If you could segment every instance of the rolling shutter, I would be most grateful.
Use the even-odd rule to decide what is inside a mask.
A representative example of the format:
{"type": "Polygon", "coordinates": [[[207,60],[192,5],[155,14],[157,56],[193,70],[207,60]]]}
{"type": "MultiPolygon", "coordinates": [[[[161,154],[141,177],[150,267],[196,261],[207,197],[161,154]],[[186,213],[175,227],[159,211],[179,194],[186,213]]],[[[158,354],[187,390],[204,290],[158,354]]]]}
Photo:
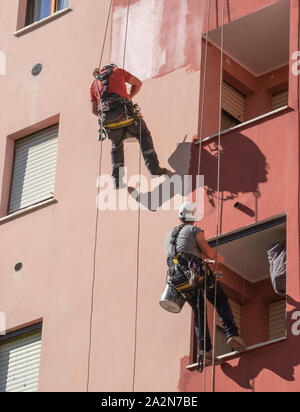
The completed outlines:
{"type": "Polygon", "coordinates": [[[245,118],[245,100],[246,100],[245,96],[232,87],[227,83],[223,81],[222,100],[222,108],[232,116],[241,122],[244,122],[245,118]]]}
{"type": "Polygon", "coordinates": [[[16,338],[4,343],[0,344],[0,392],[37,392],[38,388],[38,382],[41,347],[41,331],[36,331],[36,332],[16,338]]]}
{"type": "Polygon", "coordinates": [[[286,335],[286,300],[283,300],[270,304],[269,309],[269,340],[272,340],[287,336],[286,335]]]}
{"type": "Polygon", "coordinates": [[[19,140],[15,144],[15,152],[9,210],[9,214],[53,197],[55,179],[58,136],[58,124],[35,134],[19,140]]]}
{"type": "Polygon", "coordinates": [[[277,93],[272,96],[272,109],[275,110],[281,107],[288,105],[288,90],[284,90],[283,92],[277,93]]]}

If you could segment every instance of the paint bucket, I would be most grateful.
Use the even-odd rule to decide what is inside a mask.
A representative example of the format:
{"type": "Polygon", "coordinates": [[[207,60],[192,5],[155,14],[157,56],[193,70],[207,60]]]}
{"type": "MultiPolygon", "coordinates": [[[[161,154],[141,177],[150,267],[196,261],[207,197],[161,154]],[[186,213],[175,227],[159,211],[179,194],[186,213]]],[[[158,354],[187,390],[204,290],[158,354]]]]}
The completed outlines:
{"type": "Polygon", "coordinates": [[[180,313],[185,303],[185,300],[181,293],[179,292],[174,288],[168,284],[167,284],[159,302],[160,306],[164,309],[172,313],[180,313]]]}

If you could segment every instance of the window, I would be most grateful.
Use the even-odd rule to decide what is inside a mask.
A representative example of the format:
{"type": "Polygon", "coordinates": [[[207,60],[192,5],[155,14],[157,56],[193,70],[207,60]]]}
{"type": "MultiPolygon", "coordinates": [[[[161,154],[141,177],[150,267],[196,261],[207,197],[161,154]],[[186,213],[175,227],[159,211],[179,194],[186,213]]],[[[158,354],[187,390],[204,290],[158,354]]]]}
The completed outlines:
{"type": "Polygon", "coordinates": [[[40,360],[41,348],[41,323],[5,336],[0,338],[0,392],[38,392],[38,384],[40,360]]]}
{"type": "Polygon", "coordinates": [[[272,110],[275,110],[287,105],[288,105],[288,89],[285,90],[280,92],[273,95],[272,96],[272,110]]]}
{"type": "Polygon", "coordinates": [[[241,122],[236,119],[227,112],[224,110],[222,110],[222,117],[221,130],[226,130],[231,128],[241,123],[241,122]]]}
{"type": "MultiPolygon", "coordinates": [[[[225,263],[221,269],[224,275],[221,281],[229,299],[234,318],[240,334],[249,350],[262,346],[277,340],[286,338],[286,285],[287,272],[282,270],[286,266],[286,216],[280,216],[250,226],[235,232],[218,237],[218,252],[225,257],[225,263]],[[285,251],[282,255],[281,250],[285,251]]],[[[216,353],[221,361],[233,351],[227,344],[227,338],[219,317],[217,315],[216,330],[216,353]]],[[[208,322],[211,338],[213,337],[213,306],[208,304],[208,322]]],[[[194,333],[194,344],[192,350],[192,362],[197,363],[197,340],[194,333]]],[[[216,240],[210,240],[210,245],[216,248],[216,240]]]]}
{"type": "Polygon", "coordinates": [[[55,125],[39,132],[16,141],[15,146],[14,160],[9,205],[9,214],[41,202],[54,197],[54,190],[56,166],[57,149],[58,139],[58,125],[55,125]]]}
{"type": "Polygon", "coordinates": [[[286,300],[284,299],[270,304],[269,307],[269,340],[273,340],[281,338],[286,336],[286,300]]]}
{"type": "Polygon", "coordinates": [[[29,25],[33,23],[43,19],[53,14],[58,11],[62,10],[68,7],[69,0],[27,0],[26,21],[26,25],[29,25]]]}
{"type": "Polygon", "coordinates": [[[203,47],[207,40],[210,45],[207,59],[202,59],[202,70],[206,70],[207,74],[204,78],[209,86],[209,99],[215,106],[210,103],[209,110],[205,110],[203,123],[207,125],[206,137],[213,137],[218,134],[219,124],[218,120],[220,87],[219,78],[220,70],[223,69],[223,80],[222,89],[223,93],[222,106],[222,132],[244,123],[257,120],[262,117],[269,118],[268,114],[274,110],[288,106],[288,92],[290,76],[290,0],[278,0],[270,5],[225,24],[223,33],[222,25],[203,34],[203,47]],[[223,61],[221,66],[221,57],[220,48],[223,52],[223,61]],[[219,60],[214,60],[215,64],[210,63],[215,57],[219,60]],[[276,53],[270,52],[276,49],[276,53]]]}
{"type": "Polygon", "coordinates": [[[222,119],[223,119],[224,126],[232,125],[230,127],[245,121],[245,101],[246,100],[245,96],[238,91],[227,83],[223,81],[222,96],[222,109],[223,114],[222,119]]]}

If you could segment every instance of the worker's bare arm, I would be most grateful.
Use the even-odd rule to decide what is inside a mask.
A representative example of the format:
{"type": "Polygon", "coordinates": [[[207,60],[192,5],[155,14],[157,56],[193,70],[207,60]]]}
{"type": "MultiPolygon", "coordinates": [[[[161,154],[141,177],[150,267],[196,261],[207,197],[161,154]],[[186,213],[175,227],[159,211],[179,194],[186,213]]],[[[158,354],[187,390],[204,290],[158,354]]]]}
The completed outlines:
{"type": "Polygon", "coordinates": [[[139,92],[142,86],[142,82],[137,77],[133,76],[132,75],[128,81],[128,82],[131,86],[129,97],[130,100],[132,100],[139,92]]]}
{"type": "Polygon", "coordinates": [[[196,239],[197,243],[203,254],[209,258],[210,259],[215,260],[219,263],[224,263],[225,260],[224,257],[216,253],[216,251],[209,245],[205,239],[204,234],[205,233],[201,232],[197,234],[196,239]]]}

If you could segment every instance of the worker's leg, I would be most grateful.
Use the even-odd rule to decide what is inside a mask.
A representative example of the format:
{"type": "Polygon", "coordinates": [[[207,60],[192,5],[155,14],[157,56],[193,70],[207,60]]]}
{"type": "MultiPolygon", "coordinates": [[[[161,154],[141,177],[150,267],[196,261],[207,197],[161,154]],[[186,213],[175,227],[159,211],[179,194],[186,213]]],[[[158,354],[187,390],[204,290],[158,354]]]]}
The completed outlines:
{"type": "MultiPolygon", "coordinates": [[[[204,345],[204,301],[203,294],[204,293],[200,292],[199,307],[198,311],[197,298],[197,291],[193,290],[186,295],[186,299],[192,308],[194,313],[194,327],[197,338],[200,343],[200,347],[203,351],[205,346],[206,353],[207,352],[211,351],[212,347],[210,334],[208,326],[208,322],[206,322],[206,345],[204,345]],[[200,319],[198,318],[200,314],[200,319]]],[[[206,318],[207,320],[207,315],[206,318]]]]}
{"type": "Polygon", "coordinates": [[[136,137],[139,141],[144,160],[146,166],[150,173],[154,175],[159,174],[160,168],[158,158],[154,148],[152,137],[143,119],[142,119],[136,123],[138,124],[134,124],[127,127],[129,134],[136,137]]]}
{"type": "Polygon", "coordinates": [[[108,136],[111,141],[112,145],[111,153],[112,171],[112,175],[115,181],[117,183],[122,176],[120,176],[120,168],[124,168],[124,129],[120,129],[112,131],[108,131],[108,136]]]}
{"type": "MultiPolygon", "coordinates": [[[[222,323],[224,327],[228,339],[234,336],[239,336],[239,332],[234,320],[234,318],[230,304],[227,296],[220,282],[217,282],[216,306],[216,307],[222,323]]],[[[214,305],[215,295],[215,288],[207,289],[207,298],[210,303],[214,305]]]]}

